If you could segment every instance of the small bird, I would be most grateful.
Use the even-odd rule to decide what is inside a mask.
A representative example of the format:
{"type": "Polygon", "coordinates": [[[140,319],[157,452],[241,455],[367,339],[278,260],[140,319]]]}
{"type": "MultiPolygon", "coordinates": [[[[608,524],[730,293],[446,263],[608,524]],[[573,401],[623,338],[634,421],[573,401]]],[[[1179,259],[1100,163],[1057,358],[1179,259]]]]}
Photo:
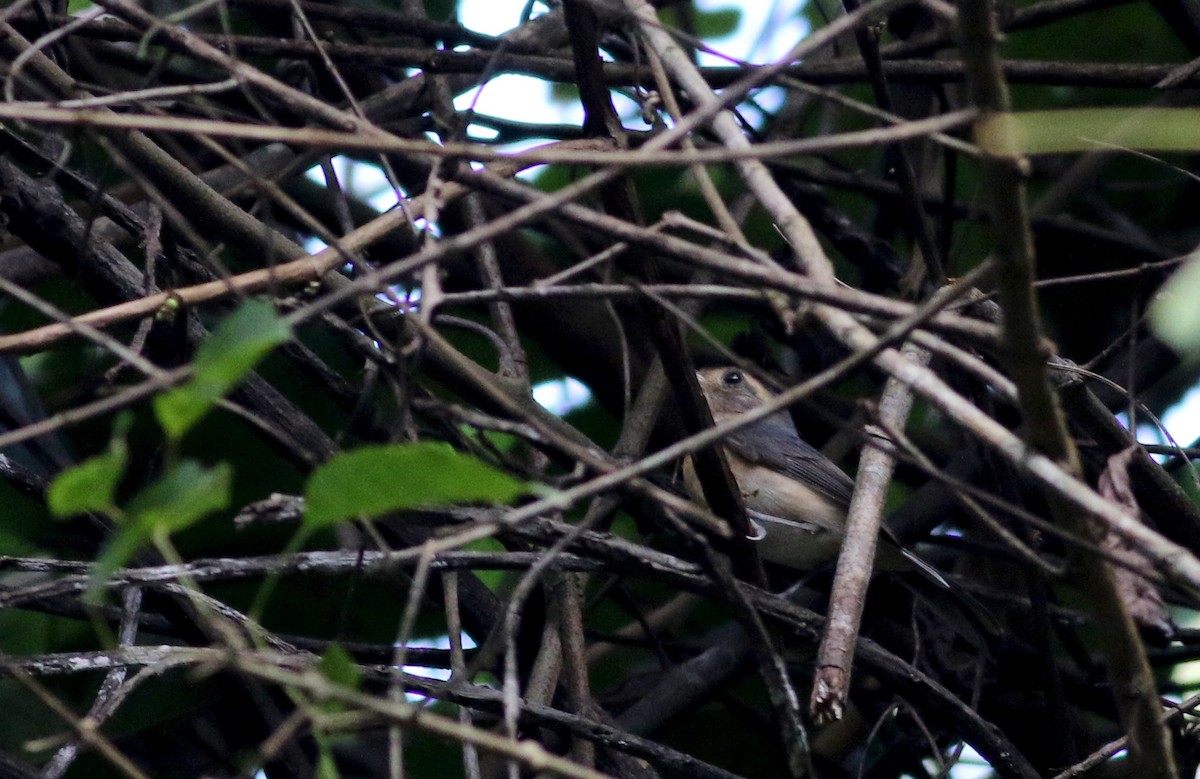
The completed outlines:
{"type": "MultiPolygon", "coordinates": [[[[809,570],[836,558],[841,544],[854,483],[838,466],[801,438],[787,412],[781,410],[722,439],[726,458],[756,532],[759,552],[764,560],[795,569],[809,570]]],[[[724,367],[697,370],[699,383],[715,421],[719,424],[759,406],[774,396],[760,381],[736,368],[724,367]]],[[[906,567],[901,558],[913,558],[892,541],[880,546],[880,562],[884,568],[906,567]]],[[[692,499],[703,500],[702,489],[690,457],[684,463],[685,486],[692,499]]],[[[914,561],[921,569],[930,567],[926,563],[914,561]]]]}
{"type": "MultiPolygon", "coordinates": [[[[793,569],[809,571],[834,560],[841,549],[854,482],[839,467],[800,437],[788,413],[781,410],[724,438],[722,443],[728,465],[737,483],[755,533],[752,537],[763,560],[793,569]]],[[[1003,633],[999,625],[971,593],[955,585],[930,564],[900,545],[885,527],[881,529],[875,562],[876,570],[916,574],[899,580],[906,589],[934,608],[941,622],[979,648],[987,648],[989,641],[1003,633]]],[[[706,368],[697,372],[700,387],[717,424],[756,408],[774,396],[761,382],[734,367],[706,368]]],[[[693,500],[703,501],[703,492],[690,456],[683,463],[685,486],[693,500]]]]}

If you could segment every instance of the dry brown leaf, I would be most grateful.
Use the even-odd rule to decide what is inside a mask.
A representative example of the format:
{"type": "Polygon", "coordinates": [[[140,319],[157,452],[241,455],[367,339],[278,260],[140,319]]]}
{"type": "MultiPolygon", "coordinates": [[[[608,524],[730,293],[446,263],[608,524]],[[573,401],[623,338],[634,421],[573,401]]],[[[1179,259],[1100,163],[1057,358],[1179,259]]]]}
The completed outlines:
{"type": "MultiPolygon", "coordinates": [[[[1119,595],[1137,625],[1167,639],[1175,633],[1175,627],[1168,614],[1161,593],[1142,571],[1149,572],[1152,566],[1142,552],[1105,525],[1101,530],[1100,546],[1116,560],[1124,564],[1114,566],[1114,574],[1119,595]]],[[[1098,489],[1103,496],[1130,509],[1135,514],[1139,514],[1139,507],[1130,482],[1129,467],[1133,457],[1142,449],[1138,446],[1131,446],[1109,457],[1106,467],[1099,477],[1098,489]]]]}

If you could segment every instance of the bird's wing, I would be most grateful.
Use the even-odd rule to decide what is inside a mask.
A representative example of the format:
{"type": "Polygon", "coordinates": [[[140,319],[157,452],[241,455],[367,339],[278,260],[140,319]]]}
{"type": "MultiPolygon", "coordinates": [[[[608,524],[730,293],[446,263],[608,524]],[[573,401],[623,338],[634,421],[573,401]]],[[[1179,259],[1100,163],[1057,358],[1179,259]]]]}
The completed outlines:
{"type": "Polygon", "coordinates": [[[799,437],[790,419],[784,414],[774,415],[731,434],[725,441],[725,445],[743,459],[789,475],[843,505],[848,505],[855,483],[834,463],[799,437]]]}

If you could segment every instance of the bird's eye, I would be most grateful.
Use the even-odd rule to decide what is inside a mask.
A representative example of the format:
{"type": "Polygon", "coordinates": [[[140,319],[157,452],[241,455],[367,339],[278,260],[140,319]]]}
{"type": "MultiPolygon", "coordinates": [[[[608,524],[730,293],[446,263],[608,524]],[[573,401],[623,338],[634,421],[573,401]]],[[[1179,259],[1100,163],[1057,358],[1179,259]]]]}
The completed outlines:
{"type": "Polygon", "coordinates": [[[732,370],[725,372],[722,378],[724,384],[728,386],[735,386],[743,382],[743,377],[741,373],[737,371],[732,370]]]}

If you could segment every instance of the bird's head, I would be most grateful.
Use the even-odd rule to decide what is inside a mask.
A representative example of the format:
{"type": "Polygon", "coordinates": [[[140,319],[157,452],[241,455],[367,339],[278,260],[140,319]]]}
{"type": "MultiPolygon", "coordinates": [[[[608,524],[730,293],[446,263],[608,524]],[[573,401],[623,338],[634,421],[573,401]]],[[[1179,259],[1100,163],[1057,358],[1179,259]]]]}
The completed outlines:
{"type": "Polygon", "coordinates": [[[711,367],[696,371],[700,387],[710,407],[715,420],[719,420],[740,414],[753,409],[772,397],[772,393],[758,380],[737,368],[731,367],[711,367]]]}

